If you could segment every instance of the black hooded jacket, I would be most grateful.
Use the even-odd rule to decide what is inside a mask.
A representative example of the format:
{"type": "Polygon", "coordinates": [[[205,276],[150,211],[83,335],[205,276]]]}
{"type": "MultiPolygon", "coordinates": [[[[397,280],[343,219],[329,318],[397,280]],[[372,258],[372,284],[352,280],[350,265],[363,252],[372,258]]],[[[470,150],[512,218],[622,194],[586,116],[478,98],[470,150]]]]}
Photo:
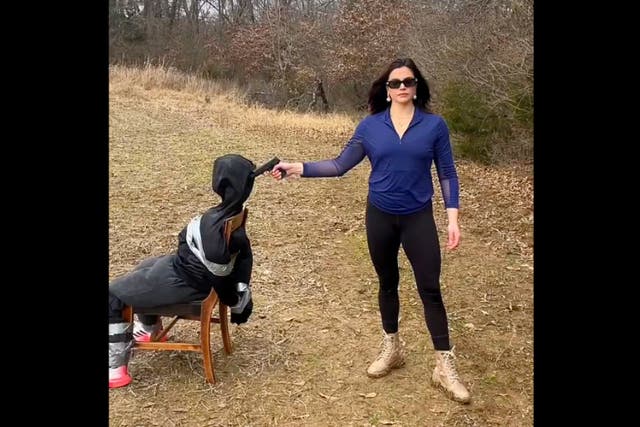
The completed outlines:
{"type": "Polygon", "coordinates": [[[250,195],[254,184],[254,163],[239,155],[230,154],[217,158],[213,165],[212,188],[222,199],[221,203],[203,213],[200,222],[200,231],[205,259],[222,265],[230,262],[232,254],[238,253],[232,273],[226,277],[214,275],[191,250],[187,242],[187,226],[179,233],[177,255],[174,259],[174,269],[192,287],[207,292],[213,287],[225,305],[232,306],[239,301],[234,287],[237,282],[250,283],[252,264],[252,254],[250,242],[243,225],[232,234],[228,248],[223,235],[224,220],[242,211],[244,203],[250,195]]]}

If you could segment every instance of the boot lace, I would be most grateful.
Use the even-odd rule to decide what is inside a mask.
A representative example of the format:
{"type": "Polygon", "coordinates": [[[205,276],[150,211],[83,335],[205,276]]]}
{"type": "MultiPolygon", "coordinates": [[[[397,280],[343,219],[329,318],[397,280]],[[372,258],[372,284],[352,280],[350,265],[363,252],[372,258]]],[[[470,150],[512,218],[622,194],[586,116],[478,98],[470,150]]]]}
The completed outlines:
{"type": "Polygon", "coordinates": [[[376,360],[386,359],[390,357],[392,353],[393,349],[393,338],[389,336],[385,336],[383,339],[382,344],[381,342],[382,349],[379,355],[376,360]]]}
{"type": "Polygon", "coordinates": [[[442,357],[442,365],[444,373],[447,377],[450,382],[459,382],[460,380],[459,376],[456,370],[455,363],[454,364],[455,356],[453,351],[441,351],[442,357]]]}

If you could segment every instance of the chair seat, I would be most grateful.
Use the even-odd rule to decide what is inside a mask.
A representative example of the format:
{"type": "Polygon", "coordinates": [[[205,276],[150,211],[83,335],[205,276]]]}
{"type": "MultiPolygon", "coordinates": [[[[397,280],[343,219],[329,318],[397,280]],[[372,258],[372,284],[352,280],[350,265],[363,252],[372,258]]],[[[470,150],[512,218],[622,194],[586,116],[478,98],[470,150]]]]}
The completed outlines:
{"type": "Polygon", "coordinates": [[[199,317],[201,313],[202,301],[194,301],[187,303],[173,304],[161,306],[145,308],[137,307],[135,309],[135,313],[149,315],[157,315],[170,317],[177,316],[195,316],[199,317]]]}

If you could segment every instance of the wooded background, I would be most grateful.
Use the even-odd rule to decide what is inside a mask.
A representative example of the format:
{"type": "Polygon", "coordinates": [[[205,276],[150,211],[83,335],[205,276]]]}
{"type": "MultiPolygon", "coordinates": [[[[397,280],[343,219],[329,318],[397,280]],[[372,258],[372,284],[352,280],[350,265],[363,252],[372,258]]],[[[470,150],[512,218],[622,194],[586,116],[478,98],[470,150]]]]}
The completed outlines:
{"type": "Polygon", "coordinates": [[[487,163],[531,161],[533,151],[533,0],[198,0],[109,0],[109,54],[110,64],[172,67],[207,78],[226,81],[243,88],[249,101],[270,107],[301,111],[365,113],[369,86],[395,57],[411,57],[417,63],[432,88],[434,112],[444,115],[454,136],[458,155],[487,163]]]}

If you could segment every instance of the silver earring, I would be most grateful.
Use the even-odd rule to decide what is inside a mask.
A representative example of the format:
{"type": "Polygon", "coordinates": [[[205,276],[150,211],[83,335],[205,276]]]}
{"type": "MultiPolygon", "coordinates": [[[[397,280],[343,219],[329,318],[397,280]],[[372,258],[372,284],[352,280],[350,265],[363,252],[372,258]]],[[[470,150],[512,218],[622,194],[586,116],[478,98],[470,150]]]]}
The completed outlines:
{"type": "Polygon", "coordinates": [[[386,99],[387,102],[390,102],[391,100],[389,96],[387,96],[386,99]]]}
{"type": "Polygon", "coordinates": [[[416,100],[417,99],[417,95],[414,94],[413,96],[413,100],[416,100]]]}

